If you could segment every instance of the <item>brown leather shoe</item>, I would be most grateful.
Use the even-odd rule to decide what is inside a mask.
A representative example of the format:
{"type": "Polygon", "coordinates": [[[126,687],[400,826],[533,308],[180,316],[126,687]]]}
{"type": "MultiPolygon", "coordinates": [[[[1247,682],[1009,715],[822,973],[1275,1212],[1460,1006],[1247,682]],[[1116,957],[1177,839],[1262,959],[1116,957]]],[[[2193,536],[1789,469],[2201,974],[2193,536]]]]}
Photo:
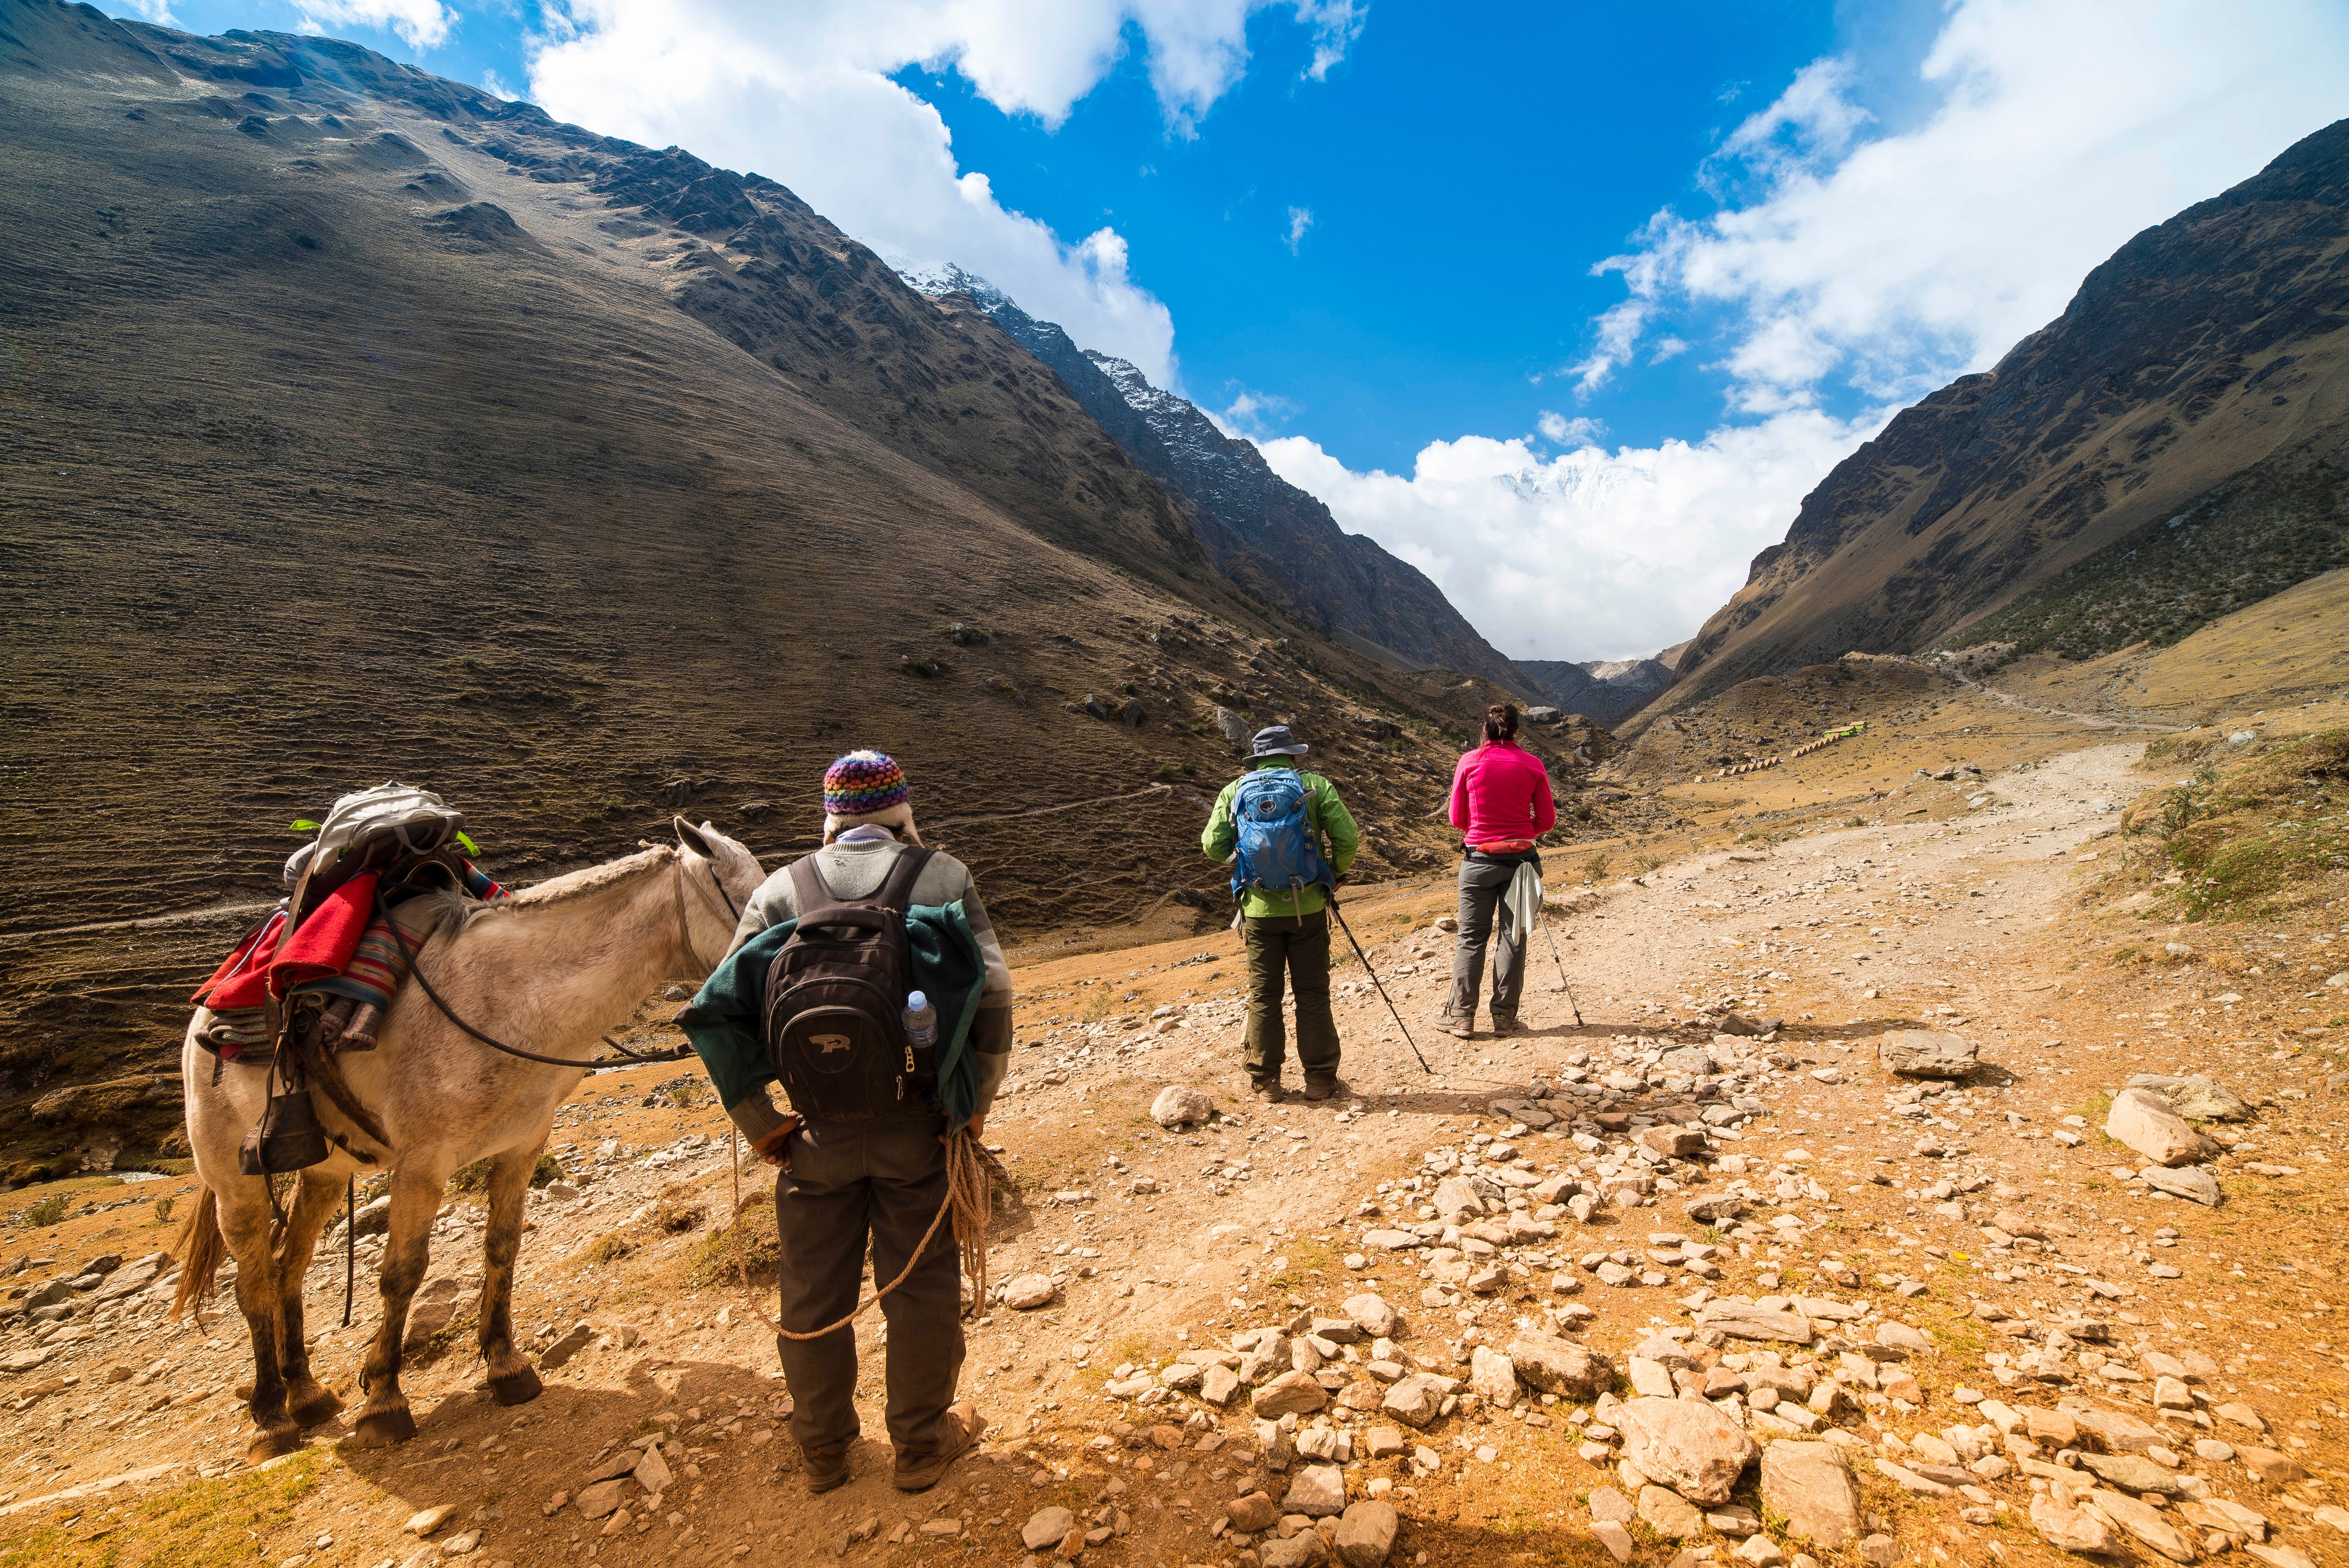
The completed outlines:
{"type": "Polygon", "coordinates": [[[1248,1091],[1251,1097],[1269,1104],[1281,1104],[1286,1098],[1284,1089],[1278,1080],[1275,1079],[1252,1080],[1248,1091]]]}
{"type": "Polygon", "coordinates": [[[1326,1080],[1308,1080],[1303,1090],[1304,1098],[1309,1101],[1320,1102],[1335,1098],[1350,1097],[1351,1088],[1341,1078],[1334,1077],[1326,1080]]]}
{"type": "Polygon", "coordinates": [[[956,1459],[973,1446],[988,1423],[968,1400],[958,1400],[950,1406],[943,1419],[941,1446],[933,1452],[918,1455],[899,1450],[895,1457],[892,1482],[898,1490],[912,1492],[925,1491],[936,1483],[956,1459]]]}
{"type": "Polygon", "coordinates": [[[811,1495],[821,1494],[839,1487],[850,1479],[851,1472],[848,1458],[848,1443],[818,1448],[802,1447],[802,1460],[811,1495]]]}

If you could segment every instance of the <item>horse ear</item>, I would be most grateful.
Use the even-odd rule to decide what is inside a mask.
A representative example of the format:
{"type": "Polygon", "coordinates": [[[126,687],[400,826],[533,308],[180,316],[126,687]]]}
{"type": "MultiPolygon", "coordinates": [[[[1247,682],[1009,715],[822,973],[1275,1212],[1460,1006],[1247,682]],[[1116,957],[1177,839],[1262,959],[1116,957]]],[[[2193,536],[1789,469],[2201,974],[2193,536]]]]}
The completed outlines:
{"type": "Polygon", "coordinates": [[[706,860],[715,861],[719,858],[716,851],[700,830],[680,816],[673,818],[673,829],[681,846],[706,860]]]}

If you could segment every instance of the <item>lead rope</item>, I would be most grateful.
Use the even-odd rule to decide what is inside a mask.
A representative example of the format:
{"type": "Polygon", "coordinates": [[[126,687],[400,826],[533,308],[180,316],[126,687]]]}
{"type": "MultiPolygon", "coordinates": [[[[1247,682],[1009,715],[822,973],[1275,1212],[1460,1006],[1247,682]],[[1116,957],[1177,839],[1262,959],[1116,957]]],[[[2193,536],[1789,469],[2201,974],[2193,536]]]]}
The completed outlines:
{"type": "Polygon", "coordinates": [[[750,1281],[741,1240],[740,1129],[730,1129],[730,1161],[732,1176],[732,1219],[730,1228],[730,1245],[739,1278],[759,1320],[780,1337],[798,1341],[817,1340],[843,1328],[904,1284],[950,1212],[953,1216],[962,1273],[974,1283],[974,1308],[984,1305],[988,1293],[988,1235],[991,1209],[991,1181],[1009,1181],[1009,1173],[999,1159],[965,1129],[947,1139],[948,1194],[900,1274],[833,1324],[804,1334],[787,1330],[765,1313],[750,1281]]]}

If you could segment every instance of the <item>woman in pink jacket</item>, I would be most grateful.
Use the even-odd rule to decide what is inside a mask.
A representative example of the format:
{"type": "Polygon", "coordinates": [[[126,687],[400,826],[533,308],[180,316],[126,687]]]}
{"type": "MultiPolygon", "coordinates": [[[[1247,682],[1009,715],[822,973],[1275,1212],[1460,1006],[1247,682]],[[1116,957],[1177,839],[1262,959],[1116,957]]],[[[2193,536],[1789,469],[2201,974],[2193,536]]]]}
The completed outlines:
{"type": "Polygon", "coordinates": [[[1516,741],[1519,713],[1513,705],[1496,704],[1487,708],[1482,746],[1459,758],[1451,795],[1450,820],[1463,833],[1464,856],[1459,875],[1459,926],[1451,985],[1440,1026],[1460,1038],[1471,1037],[1488,943],[1501,927],[1494,955],[1490,1016],[1495,1035],[1515,1032],[1517,1021],[1527,933],[1510,929],[1504,896],[1521,864],[1541,864],[1534,841],[1556,824],[1556,812],[1547,768],[1516,741]]]}

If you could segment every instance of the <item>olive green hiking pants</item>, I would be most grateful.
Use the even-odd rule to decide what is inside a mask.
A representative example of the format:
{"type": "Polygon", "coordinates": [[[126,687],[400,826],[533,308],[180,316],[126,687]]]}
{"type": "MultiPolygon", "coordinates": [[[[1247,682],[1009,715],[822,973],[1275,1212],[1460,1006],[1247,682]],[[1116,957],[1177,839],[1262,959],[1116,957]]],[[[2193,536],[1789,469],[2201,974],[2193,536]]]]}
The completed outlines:
{"type": "Polygon", "coordinates": [[[1324,910],[1309,915],[1247,918],[1243,932],[1247,967],[1248,999],[1245,1040],[1245,1060],[1250,1078],[1257,1083],[1278,1082],[1287,1053],[1283,1008],[1284,976],[1296,999],[1298,1057],[1308,1086],[1325,1084],[1337,1078],[1341,1050],[1330,999],[1330,918],[1324,910]]]}

